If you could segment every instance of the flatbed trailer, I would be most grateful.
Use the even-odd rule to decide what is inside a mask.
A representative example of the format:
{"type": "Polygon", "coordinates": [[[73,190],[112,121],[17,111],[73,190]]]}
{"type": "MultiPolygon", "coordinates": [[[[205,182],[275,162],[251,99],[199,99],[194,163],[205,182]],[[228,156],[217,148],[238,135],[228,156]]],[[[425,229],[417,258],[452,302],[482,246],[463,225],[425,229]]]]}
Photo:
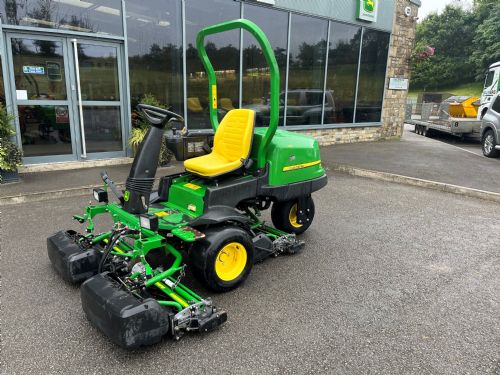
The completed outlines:
{"type": "Polygon", "coordinates": [[[445,111],[437,109],[440,115],[436,116],[431,114],[433,113],[439,105],[429,103],[421,104],[422,107],[420,113],[415,113],[414,105],[409,104],[406,111],[405,122],[415,126],[415,132],[420,135],[428,136],[430,131],[436,131],[461,137],[468,136],[479,136],[480,132],[481,121],[475,118],[465,117],[452,117],[445,111]]]}

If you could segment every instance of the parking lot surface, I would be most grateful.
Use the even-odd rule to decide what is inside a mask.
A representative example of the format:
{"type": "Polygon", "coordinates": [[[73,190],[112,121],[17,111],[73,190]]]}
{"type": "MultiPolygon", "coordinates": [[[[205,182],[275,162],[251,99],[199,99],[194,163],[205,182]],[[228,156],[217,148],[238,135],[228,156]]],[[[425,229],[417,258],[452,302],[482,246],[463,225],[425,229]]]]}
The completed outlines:
{"type": "Polygon", "coordinates": [[[482,155],[481,145],[472,139],[462,141],[458,138],[434,132],[431,139],[415,134],[412,125],[406,125],[403,136],[400,140],[375,142],[358,142],[328,146],[321,149],[322,162],[326,165],[342,164],[363,169],[384,172],[460,186],[492,192],[500,193],[500,158],[487,158],[482,155]]]}
{"type": "MultiPolygon", "coordinates": [[[[157,345],[130,353],[115,346],[89,323],[81,308],[78,287],[63,282],[52,269],[46,253],[45,238],[53,232],[70,227],[80,228],[69,219],[81,211],[90,198],[73,198],[3,207],[0,214],[2,295],[1,314],[3,371],[7,374],[152,373],[186,374],[201,373],[235,374],[300,373],[405,374],[500,374],[500,262],[498,236],[500,225],[499,205],[445,193],[342,175],[330,175],[329,186],[315,194],[316,216],[314,224],[303,237],[307,245],[301,254],[270,259],[255,266],[247,282],[241,288],[226,294],[212,294],[215,304],[228,310],[228,322],[219,329],[208,334],[187,336],[177,342],[166,339],[157,345]]],[[[189,279],[188,284],[205,297],[211,294],[189,279]]]]}

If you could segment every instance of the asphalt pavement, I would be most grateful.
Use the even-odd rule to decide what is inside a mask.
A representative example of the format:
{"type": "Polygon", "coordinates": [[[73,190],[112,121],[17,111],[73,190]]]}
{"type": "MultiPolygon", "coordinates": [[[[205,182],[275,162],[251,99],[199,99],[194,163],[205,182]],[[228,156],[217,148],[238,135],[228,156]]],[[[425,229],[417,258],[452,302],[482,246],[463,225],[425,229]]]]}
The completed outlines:
{"type": "Polygon", "coordinates": [[[500,193],[500,158],[487,158],[482,155],[480,144],[472,139],[461,141],[457,138],[435,133],[432,138],[425,137],[415,134],[411,125],[406,125],[402,140],[374,142],[361,142],[349,144],[340,144],[321,148],[322,162],[326,165],[345,165],[370,170],[396,174],[421,179],[486,191],[500,193]]]}
{"type": "MultiPolygon", "coordinates": [[[[81,307],[78,287],[63,282],[52,269],[46,253],[45,238],[54,231],[70,227],[79,228],[69,217],[82,211],[90,197],[80,197],[0,207],[2,297],[1,314],[3,374],[94,374],[153,373],[188,374],[214,373],[223,374],[311,373],[350,374],[500,374],[500,261],[497,235],[500,224],[498,204],[435,191],[330,173],[330,185],[315,194],[316,217],[312,227],[301,237],[307,242],[304,251],[298,255],[273,258],[255,266],[247,282],[241,288],[226,294],[212,294],[215,304],[228,310],[228,322],[210,334],[189,335],[177,342],[166,339],[159,344],[139,351],[127,352],[115,346],[87,321],[81,307]]],[[[187,283],[204,296],[211,294],[188,277],[187,283]]]]}

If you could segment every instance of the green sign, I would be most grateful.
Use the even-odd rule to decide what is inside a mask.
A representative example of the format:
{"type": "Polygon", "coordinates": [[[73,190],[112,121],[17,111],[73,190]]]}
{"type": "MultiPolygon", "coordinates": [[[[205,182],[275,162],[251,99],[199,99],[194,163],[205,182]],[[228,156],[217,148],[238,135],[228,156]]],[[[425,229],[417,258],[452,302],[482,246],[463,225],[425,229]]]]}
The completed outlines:
{"type": "Polygon", "coordinates": [[[378,0],[357,0],[357,17],[358,19],[370,22],[376,22],[377,18],[378,4],[378,0]]]}

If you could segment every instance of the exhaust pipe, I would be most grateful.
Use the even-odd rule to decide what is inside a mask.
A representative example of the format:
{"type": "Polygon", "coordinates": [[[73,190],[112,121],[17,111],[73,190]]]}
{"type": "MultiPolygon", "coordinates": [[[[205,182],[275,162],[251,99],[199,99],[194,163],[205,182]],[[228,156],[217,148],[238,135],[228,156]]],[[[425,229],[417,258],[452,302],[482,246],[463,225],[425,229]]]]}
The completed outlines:
{"type": "Polygon", "coordinates": [[[151,125],[139,147],[138,151],[135,157],[128,177],[126,181],[126,189],[124,195],[124,203],[123,208],[128,212],[132,214],[142,214],[148,211],[154,180],[157,169],[163,137],[164,128],[171,118],[176,118],[183,121],[181,116],[167,110],[143,104],[139,104],[138,109],[142,111],[148,121],[151,125]]]}

